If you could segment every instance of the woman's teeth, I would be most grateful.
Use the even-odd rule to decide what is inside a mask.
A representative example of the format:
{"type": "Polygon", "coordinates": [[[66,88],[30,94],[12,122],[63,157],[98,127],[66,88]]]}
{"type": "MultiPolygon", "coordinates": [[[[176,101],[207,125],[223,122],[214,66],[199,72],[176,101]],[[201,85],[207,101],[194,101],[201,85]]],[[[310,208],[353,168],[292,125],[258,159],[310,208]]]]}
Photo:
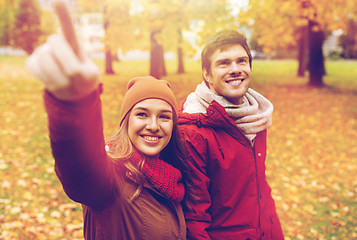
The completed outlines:
{"type": "Polygon", "coordinates": [[[145,139],[149,141],[155,141],[159,139],[158,137],[150,136],[144,136],[144,140],[145,139]]]}

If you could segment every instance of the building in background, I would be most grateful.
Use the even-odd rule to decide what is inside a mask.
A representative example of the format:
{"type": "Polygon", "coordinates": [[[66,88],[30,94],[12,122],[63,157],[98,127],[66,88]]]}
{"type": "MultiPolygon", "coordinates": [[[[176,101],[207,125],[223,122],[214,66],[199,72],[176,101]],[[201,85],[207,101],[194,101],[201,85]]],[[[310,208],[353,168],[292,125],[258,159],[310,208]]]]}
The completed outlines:
{"type": "Polygon", "coordinates": [[[73,19],[78,39],[79,43],[84,48],[91,58],[95,58],[104,59],[104,44],[103,42],[105,33],[103,25],[103,18],[101,13],[79,13],[75,15],[73,19]]]}
{"type": "Polygon", "coordinates": [[[343,34],[343,30],[339,30],[335,31],[332,31],[331,35],[327,36],[323,44],[323,53],[325,57],[329,57],[334,54],[339,55],[341,54],[343,50],[341,46],[339,44],[339,39],[342,34],[343,34]]]}

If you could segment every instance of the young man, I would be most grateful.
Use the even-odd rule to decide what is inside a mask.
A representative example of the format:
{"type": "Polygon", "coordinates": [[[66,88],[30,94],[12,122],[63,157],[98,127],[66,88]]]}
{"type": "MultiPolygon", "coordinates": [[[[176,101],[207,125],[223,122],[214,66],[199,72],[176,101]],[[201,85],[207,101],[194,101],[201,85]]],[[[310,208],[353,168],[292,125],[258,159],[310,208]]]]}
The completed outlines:
{"type": "Polygon", "coordinates": [[[195,92],[191,93],[181,105],[179,111],[179,119],[180,129],[189,152],[189,161],[194,175],[193,184],[194,192],[197,197],[189,200],[190,207],[185,214],[188,231],[188,239],[230,239],[234,240],[247,239],[262,239],[279,240],[284,239],[280,223],[276,211],[270,188],[266,180],[265,169],[266,145],[266,130],[272,123],[273,105],[264,97],[250,88],[251,80],[251,68],[252,58],[249,47],[244,36],[237,32],[228,30],[216,33],[207,42],[202,52],[202,68],[204,81],[197,86],[195,92]]]}

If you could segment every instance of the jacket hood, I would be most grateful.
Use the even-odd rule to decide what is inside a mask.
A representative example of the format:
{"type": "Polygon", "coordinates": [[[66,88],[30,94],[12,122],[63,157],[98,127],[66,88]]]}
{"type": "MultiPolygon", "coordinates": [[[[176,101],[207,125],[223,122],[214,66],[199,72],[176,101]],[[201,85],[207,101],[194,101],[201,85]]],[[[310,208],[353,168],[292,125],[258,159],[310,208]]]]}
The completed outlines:
{"type": "Polygon", "coordinates": [[[178,107],[178,118],[179,116],[178,123],[180,125],[187,124],[192,125],[196,125],[199,127],[206,127],[225,128],[225,129],[233,127],[235,128],[235,124],[233,120],[228,116],[224,108],[220,104],[213,100],[207,108],[206,112],[190,113],[183,112],[184,104],[186,102],[186,98],[178,107]]]}

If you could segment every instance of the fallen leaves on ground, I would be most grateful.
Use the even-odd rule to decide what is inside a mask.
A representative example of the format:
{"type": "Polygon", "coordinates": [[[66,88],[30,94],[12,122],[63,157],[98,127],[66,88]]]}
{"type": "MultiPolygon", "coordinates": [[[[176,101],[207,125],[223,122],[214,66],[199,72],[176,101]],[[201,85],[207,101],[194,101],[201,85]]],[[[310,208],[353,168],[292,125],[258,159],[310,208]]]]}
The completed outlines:
{"type": "Polygon", "coordinates": [[[311,88],[304,86],[279,86],[271,88],[264,89],[269,97],[274,103],[275,109],[273,124],[269,132],[269,138],[267,166],[267,174],[276,202],[277,207],[287,239],[357,239],[357,161],[357,91],[346,90],[342,91],[328,88],[311,88]]]}
{"type": "MultiPolygon", "coordinates": [[[[318,88],[310,88],[302,84],[278,84],[270,83],[258,85],[257,90],[273,102],[275,108],[272,125],[268,133],[267,175],[276,203],[278,213],[287,239],[357,239],[357,91],[352,89],[318,88]]],[[[0,65],[0,97],[1,101],[0,110],[2,115],[0,123],[0,239],[83,239],[83,223],[81,206],[67,198],[53,170],[53,161],[49,144],[46,115],[43,106],[41,84],[24,69],[10,63],[0,65]]],[[[117,119],[122,96],[126,88],[127,76],[108,76],[104,78],[105,89],[102,97],[106,136],[113,134],[117,128],[117,119]]],[[[172,75],[174,90],[180,102],[194,87],[200,79],[200,74],[172,75]]]]}

